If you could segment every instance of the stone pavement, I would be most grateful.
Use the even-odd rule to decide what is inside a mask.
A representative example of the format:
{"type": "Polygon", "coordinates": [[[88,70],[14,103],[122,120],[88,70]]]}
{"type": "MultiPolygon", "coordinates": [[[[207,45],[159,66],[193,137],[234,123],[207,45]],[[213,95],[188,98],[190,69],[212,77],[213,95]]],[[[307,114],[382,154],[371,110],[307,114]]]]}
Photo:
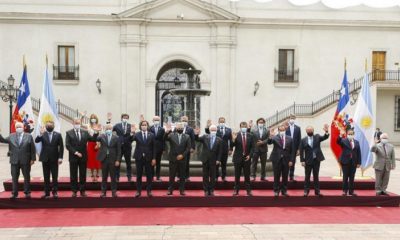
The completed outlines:
{"type": "MultiPolygon", "coordinates": [[[[70,240],[91,239],[97,240],[110,239],[189,239],[259,239],[302,239],[306,240],[319,239],[345,239],[349,240],[370,239],[400,239],[400,224],[381,224],[378,226],[374,224],[277,224],[261,225],[253,224],[251,225],[192,225],[186,226],[182,225],[176,226],[132,226],[74,227],[36,228],[0,228],[0,239],[14,240],[25,239],[35,240],[54,239],[70,240]]],[[[320,176],[339,176],[339,171],[337,165],[329,148],[324,148],[323,151],[325,155],[326,159],[321,166],[320,176]]],[[[0,180],[3,181],[10,178],[10,167],[6,155],[7,149],[5,145],[0,144],[0,180]]],[[[396,170],[392,172],[388,190],[396,193],[400,193],[400,171],[396,170]]],[[[68,168],[67,153],[60,168],[60,176],[69,176],[68,168]]],[[[40,163],[36,163],[32,168],[32,176],[42,176],[42,171],[40,163]]],[[[297,165],[296,175],[303,176],[304,174],[301,165],[297,165]]],[[[370,169],[365,172],[364,176],[373,176],[373,170],[370,169]]],[[[400,147],[396,147],[396,155],[400,158],[400,147]]],[[[400,162],[397,162],[399,168],[400,162]]],[[[3,190],[2,184],[0,189],[3,190]]]]}

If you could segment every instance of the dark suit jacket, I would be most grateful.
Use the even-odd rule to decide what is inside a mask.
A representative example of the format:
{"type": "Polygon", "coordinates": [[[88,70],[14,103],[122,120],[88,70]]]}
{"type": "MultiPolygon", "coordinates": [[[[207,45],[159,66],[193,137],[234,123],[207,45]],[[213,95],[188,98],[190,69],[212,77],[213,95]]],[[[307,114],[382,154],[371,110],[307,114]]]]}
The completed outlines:
{"type": "Polygon", "coordinates": [[[32,135],[31,135],[27,133],[23,133],[22,140],[21,144],[18,144],[19,140],[16,133],[12,133],[9,137],[5,138],[4,139],[2,135],[0,135],[0,142],[5,143],[7,143],[9,147],[10,159],[10,163],[13,164],[23,164],[21,165],[30,164],[31,160],[35,161],[36,159],[36,151],[34,141],[32,135]]]}
{"type": "Polygon", "coordinates": [[[108,161],[113,162],[117,161],[121,161],[121,143],[116,135],[113,134],[111,138],[110,144],[108,144],[107,136],[105,134],[101,134],[101,135],[97,137],[97,142],[100,142],[100,147],[97,154],[97,159],[102,163],[106,161],[107,157],[107,149],[109,153],[108,161]]]}
{"type": "MultiPolygon", "coordinates": [[[[299,126],[295,125],[294,124],[294,129],[293,138],[295,153],[299,148],[299,147],[301,139],[301,128],[299,126]]],[[[286,129],[286,135],[291,137],[290,126],[286,129]]]]}
{"type": "Polygon", "coordinates": [[[181,141],[179,145],[178,134],[175,132],[171,133],[166,133],[165,138],[167,142],[168,140],[170,144],[169,151],[169,161],[173,162],[177,161],[176,157],[181,154],[186,158],[189,153],[190,153],[191,145],[191,140],[188,134],[182,134],[181,141]]]}
{"type": "Polygon", "coordinates": [[[80,130],[80,136],[81,134],[80,142],[76,135],[75,129],[72,129],[66,132],[66,147],[69,152],[69,161],[77,161],[81,159],[81,160],[86,161],[87,159],[87,143],[90,141],[95,142],[98,136],[98,134],[94,134],[92,137],[87,130],[81,129],[80,130]],[[74,152],[78,152],[82,154],[82,158],[77,157],[74,152]]]}
{"type": "Polygon", "coordinates": [[[232,162],[236,163],[239,162],[244,161],[244,158],[248,156],[252,157],[254,149],[254,140],[253,136],[249,133],[246,133],[246,151],[245,155],[244,152],[242,140],[242,134],[241,132],[237,134],[237,136],[236,140],[232,143],[235,148],[234,154],[233,155],[232,162]]]}
{"type": "Polygon", "coordinates": [[[50,141],[48,132],[44,132],[42,136],[37,136],[35,140],[36,144],[37,143],[41,142],[42,144],[41,153],[40,151],[39,161],[44,162],[53,162],[63,158],[64,150],[63,139],[61,134],[57,132],[53,131],[52,139],[51,143],[50,141]]]}
{"type": "Polygon", "coordinates": [[[289,162],[293,162],[295,161],[296,151],[294,145],[293,139],[289,136],[285,136],[285,144],[284,149],[282,145],[279,134],[268,139],[267,143],[273,145],[273,149],[270,156],[270,160],[274,163],[279,163],[277,162],[283,161],[284,164],[288,164],[289,162]]]}
{"type": "Polygon", "coordinates": [[[154,134],[148,131],[147,134],[147,138],[145,142],[144,140],[142,131],[139,132],[135,133],[136,134],[131,137],[132,141],[136,141],[136,145],[133,158],[134,157],[137,161],[141,159],[143,155],[147,161],[150,161],[156,158],[155,145],[155,139],[154,134]]]}
{"type": "MultiPolygon", "coordinates": [[[[225,134],[223,134],[222,128],[218,126],[217,129],[217,137],[221,138],[223,140],[223,144],[222,149],[223,147],[223,153],[228,153],[229,149],[231,151],[233,150],[232,139],[232,132],[231,128],[225,127],[225,134]]],[[[205,128],[205,132],[208,134],[210,134],[209,128],[205,128]]]]}
{"type": "Polygon", "coordinates": [[[155,137],[154,143],[155,149],[154,149],[156,153],[157,153],[161,152],[165,150],[165,138],[164,140],[165,131],[163,127],[158,127],[157,134],[155,134],[155,126],[151,126],[149,131],[153,133],[155,137]]]}
{"type": "Polygon", "coordinates": [[[255,147],[254,152],[264,153],[268,152],[268,146],[267,142],[269,137],[269,129],[265,128],[263,130],[262,135],[260,135],[260,132],[258,127],[252,129],[251,132],[254,137],[254,145],[255,147]],[[260,146],[257,146],[257,143],[259,140],[263,142],[264,143],[260,146]]]}
{"type": "Polygon", "coordinates": [[[303,138],[301,141],[299,149],[300,153],[300,161],[306,163],[306,165],[311,165],[315,162],[314,161],[313,153],[315,153],[316,158],[314,159],[319,162],[325,160],[324,156],[321,150],[320,143],[325,140],[329,138],[329,134],[325,134],[322,136],[316,133],[313,137],[313,147],[311,147],[308,143],[308,136],[303,138]]]}
{"type": "Polygon", "coordinates": [[[211,150],[210,148],[210,144],[211,136],[207,134],[200,137],[198,136],[200,135],[195,135],[195,140],[202,143],[203,145],[202,151],[200,157],[200,158],[203,163],[207,163],[216,164],[217,161],[221,161],[223,142],[223,140],[217,136],[215,137],[215,141],[213,146],[211,150]]]}
{"type": "Polygon", "coordinates": [[[121,123],[117,123],[113,128],[113,131],[115,131],[118,137],[122,147],[126,148],[130,148],[132,147],[131,144],[132,144],[131,137],[130,132],[131,134],[131,124],[127,122],[126,133],[124,133],[122,122],[119,122],[121,123]]]}
{"type": "Polygon", "coordinates": [[[354,166],[361,164],[361,153],[360,146],[358,141],[354,139],[354,147],[352,150],[350,142],[347,138],[341,138],[340,135],[337,139],[337,144],[341,146],[342,150],[342,152],[339,158],[339,160],[342,165],[352,164],[354,166]]]}
{"type": "Polygon", "coordinates": [[[183,129],[185,130],[182,132],[188,135],[189,135],[191,143],[191,149],[195,150],[195,136],[193,128],[189,126],[185,126],[187,127],[183,129]]]}

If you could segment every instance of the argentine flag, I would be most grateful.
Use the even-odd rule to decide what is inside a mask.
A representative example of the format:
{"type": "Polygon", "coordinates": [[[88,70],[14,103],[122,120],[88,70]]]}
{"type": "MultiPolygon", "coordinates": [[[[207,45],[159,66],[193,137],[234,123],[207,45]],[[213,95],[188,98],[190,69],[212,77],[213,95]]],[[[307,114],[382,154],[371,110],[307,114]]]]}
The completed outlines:
{"type": "Polygon", "coordinates": [[[359,94],[354,116],[353,120],[354,120],[355,139],[359,141],[361,150],[361,169],[364,170],[372,165],[373,160],[373,155],[370,150],[370,149],[374,143],[374,131],[375,127],[374,116],[372,110],[372,102],[369,87],[369,82],[368,75],[366,72],[362,85],[361,91],[359,94]]]}
{"type": "MultiPolygon", "coordinates": [[[[54,131],[59,132],[61,127],[60,124],[60,120],[59,120],[57,107],[55,97],[54,98],[52,83],[49,77],[47,63],[45,71],[44,76],[43,90],[40,105],[40,109],[36,129],[36,136],[40,135],[40,128],[45,127],[46,121],[54,121],[54,131]]],[[[40,154],[41,148],[41,143],[36,143],[36,149],[38,154],[40,154]]]]}

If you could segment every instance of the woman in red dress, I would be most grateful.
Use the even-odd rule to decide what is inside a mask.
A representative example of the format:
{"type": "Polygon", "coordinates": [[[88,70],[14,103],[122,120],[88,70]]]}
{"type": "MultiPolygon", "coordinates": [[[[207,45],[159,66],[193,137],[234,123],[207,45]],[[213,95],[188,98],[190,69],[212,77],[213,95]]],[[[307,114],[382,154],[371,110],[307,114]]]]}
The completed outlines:
{"type": "MultiPolygon", "coordinates": [[[[93,182],[97,182],[99,177],[99,171],[101,168],[101,162],[96,158],[99,147],[99,143],[97,142],[88,142],[87,147],[87,168],[90,169],[91,173],[92,180],[93,182]]],[[[93,129],[94,126],[98,125],[99,120],[98,119],[97,115],[91,113],[90,118],[90,122],[86,127],[90,134],[93,134],[94,130],[93,129]]]]}

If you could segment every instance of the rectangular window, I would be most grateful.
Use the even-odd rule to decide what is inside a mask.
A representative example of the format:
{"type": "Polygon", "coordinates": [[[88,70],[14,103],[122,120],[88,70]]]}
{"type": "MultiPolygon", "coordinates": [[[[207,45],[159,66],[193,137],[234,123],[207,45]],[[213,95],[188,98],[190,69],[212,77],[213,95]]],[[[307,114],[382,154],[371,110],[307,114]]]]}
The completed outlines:
{"type": "Polygon", "coordinates": [[[295,63],[295,50],[293,49],[279,49],[279,53],[278,68],[275,72],[275,82],[297,82],[298,80],[298,70],[295,70],[294,61],[295,63]]]}
{"type": "Polygon", "coordinates": [[[395,99],[395,131],[400,131],[400,96],[396,96],[395,99]]]}
{"type": "Polygon", "coordinates": [[[75,65],[75,46],[69,46],[62,45],[58,46],[58,66],[54,66],[54,79],[71,80],[75,80],[79,79],[79,77],[78,73],[79,67],[75,65]]]}

